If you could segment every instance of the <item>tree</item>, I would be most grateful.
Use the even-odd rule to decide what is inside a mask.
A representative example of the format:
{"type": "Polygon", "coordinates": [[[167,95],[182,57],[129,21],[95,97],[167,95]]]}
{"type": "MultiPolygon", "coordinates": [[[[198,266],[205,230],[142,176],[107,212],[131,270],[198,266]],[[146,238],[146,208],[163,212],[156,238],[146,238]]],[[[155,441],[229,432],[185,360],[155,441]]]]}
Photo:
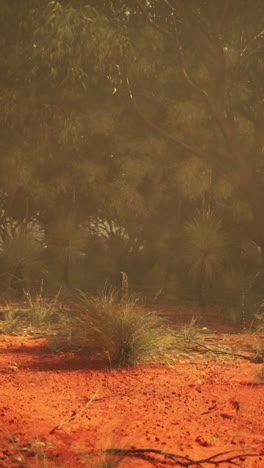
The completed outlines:
{"type": "Polygon", "coordinates": [[[264,238],[264,230],[262,210],[264,192],[263,177],[263,88],[264,65],[263,56],[264,38],[263,25],[261,21],[264,11],[263,1],[256,1],[253,6],[246,1],[227,1],[222,2],[194,0],[189,2],[179,1],[168,2],[164,0],[153,3],[136,0],[136,4],[147,24],[161,34],[167,45],[167,50],[174,54],[174,62],[171,66],[174,70],[175,83],[168,106],[166,117],[159,126],[148,118],[136,100],[136,86],[131,84],[129,90],[132,103],[138,114],[154,129],[171,144],[173,143],[181,149],[181,157],[184,161],[189,156],[198,158],[205,167],[213,170],[213,189],[221,184],[224,190],[230,183],[229,194],[243,200],[249,207],[252,213],[251,236],[261,246],[264,238]],[[179,80],[179,70],[182,76],[179,80]]]}
{"type": "MultiPolygon", "coordinates": [[[[210,209],[230,227],[237,242],[248,236],[260,245],[264,230],[262,225],[261,206],[263,199],[263,86],[261,78],[263,69],[261,15],[263,8],[262,2],[257,0],[252,9],[247,1],[159,0],[148,2],[141,0],[96,1],[78,0],[36,2],[32,0],[11,3],[5,0],[0,19],[3,33],[0,39],[0,49],[5,52],[0,55],[2,111],[0,137],[1,160],[0,185],[6,195],[5,214],[16,219],[30,219],[38,212],[52,250],[58,234],[76,241],[79,236],[79,225],[106,225],[104,245],[109,254],[109,267],[119,272],[129,270],[137,277],[143,277],[149,268],[158,269],[165,282],[172,268],[183,270],[175,259],[180,239],[187,244],[185,226],[200,209],[210,209]],[[68,230],[68,213],[74,221],[68,230]]],[[[63,256],[64,274],[69,280],[74,248],[63,256]]],[[[57,243],[57,254],[62,259],[62,251],[57,243]]]]}
{"type": "Polygon", "coordinates": [[[0,238],[0,256],[2,284],[4,294],[19,294],[24,286],[35,286],[34,283],[41,280],[46,273],[44,260],[45,234],[37,220],[19,222],[9,219],[2,228],[2,232],[0,238]]]}
{"type": "MultiPolygon", "coordinates": [[[[108,2],[99,6],[82,1],[60,2],[47,2],[37,5],[32,0],[27,0],[23,5],[6,3],[2,24],[18,24],[15,37],[6,28],[4,45],[9,51],[9,59],[2,62],[3,77],[2,100],[4,111],[2,116],[3,132],[1,141],[3,153],[1,164],[1,184],[8,194],[7,214],[19,218],[28,218],[38,212],[48,234],[54,231],[54,225],[67,225],[67,212],[73,213],[77,225],[90,219],[94,222],[98,219],[117,225],[118,229],[108,240],[118,271],[126,262],[132,251],[136,254],[149,235],[148,231],[159,217],[160,210],[165,211],[169,197],[165,196],[168,177],[168,169],[163,167],[164,156],[169,161],[169,150],[162,140],[147,132],[129,111],[129,96],[121,74],[135,59],[133,46],[129,36],[127,15],[122,2],[113,9],[108,2]],[[125,233],[120,242],[117,238],[117,231],[125,233]]],[[[154,46],[148,42],[149,34],[148,30],[140,39],[154,52],[154,46]]],[[[144,57],[139,57],[138,70],[149,65],[144,57]]],[[[151,104],[149,111],[152,116],[156,111],[151,104]]]]}

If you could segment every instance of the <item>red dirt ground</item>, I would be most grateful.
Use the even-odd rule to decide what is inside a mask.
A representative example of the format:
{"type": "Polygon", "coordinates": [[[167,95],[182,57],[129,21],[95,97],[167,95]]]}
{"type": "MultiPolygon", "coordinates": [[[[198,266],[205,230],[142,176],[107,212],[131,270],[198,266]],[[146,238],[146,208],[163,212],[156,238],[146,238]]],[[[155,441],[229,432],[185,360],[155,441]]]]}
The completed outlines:
{"type": "MultiPolygon", "coordinates": [[[[226,459],[231,456],[241,455],[234,462],[249,468],[264,468],[264,398],[263,385],[256,383],[256,373],[263,366],[244,359],[235,359],[220,355],[217,360],[207,354],[180,355],[177,361],[171,366],[155,365],[149,367],[139,366],[124,370],[111,370],[108,363],[98,357],[93,359],[71,353],[56,355],[51,354],[46,345],[45,339],[1,335],[0,343],[0,467],[65,467],[70,468],[111,466],[115,465],[102,465],[96,455],[106,448],[137,449],[154,449],[196,460],[204,459],[221,452],[243,449],[245,454],[260,454],[252,457],[243,456],[243,451],[219,456],[218,461],[226,459]],[[84,407],[93,396],[95,401],[84,407]],[[75,415],[73,419],[60,426],[64,422],[75,415]]],[[[247,354],[262,338],[255,335],[215,333],[215,326],[211,332],[207,331],[207,346],[228,345],[236,353],[247,354]]],[[[180,466],[169,459],[154,453],[146,453],[144,460],[131,456],[126,456],[121,463],[121,468],[140,467],[162,467],[180,466]]],[[[222,466],[226,468],[233,466],[229,461],[215,465],[193,463],[192,467],[222,466]]]]}

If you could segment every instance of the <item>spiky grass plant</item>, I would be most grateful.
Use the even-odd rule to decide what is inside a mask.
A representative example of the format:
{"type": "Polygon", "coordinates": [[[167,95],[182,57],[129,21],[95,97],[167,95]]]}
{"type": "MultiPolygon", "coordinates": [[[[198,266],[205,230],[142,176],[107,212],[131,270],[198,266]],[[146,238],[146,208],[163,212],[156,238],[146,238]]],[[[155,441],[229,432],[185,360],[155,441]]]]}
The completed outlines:
{"type": "Polygon", "coordinates": [[[57,293],[54,298],[50,299],[46,298],[43,294],[43,281],[41,281],[40,290],[37,294],[33,297],[29,291],[24,290],[24,294],[28,303],[29,307],[29,320],[31,326],[37,329],[42,329],[44,326],[46,330],[53,322],[57,312],[59,308],[58,302],[60,294],[60,289],[57,293]]]}
{"type": "Polygon", "coordinates": [[[184,252],[185,259],[190,268],[190,272],[193,277],[197,277],[201,275],[206,279],[211,279],[216,270],[223,266],[227,258],[228,252],[228,238],[222,226],[221,220],[217,219],[214,213],[210,210],[203,210],[199,211],[194,219],[186,225],[185,229],[186,239],[186,248],[184,252]]]}
{"type": "Polygon", "coordinates": [[[120,298],[120,291],[112,289],[105,290],[97,296],[91,296],[79,291],[79,298],[82,308],[72,315],[71,331],[69,336],[69,327],[64,331],[68,341],[70,336],[71,346],[84,350],[91,354],[97,352],[106,354],[112,366],[123,367],[130,366],[137,363],[147,363],[153,360],[158,361],[165,360],[174,347],[175,335],[166,320],[155,312],[146,310],[138,297],[132,294],[128,294],[120,298]]]}
{"type": "Polygon", "coordinates": [[[196,337],[198,332],[198,318],[196,317],[197,318],[192,317],[191,321],[183,326],[182,331],[181,329],[182,335],[183,343],[188,344],[195,340],[196,337]]]}
{"type": "Polygon", "coordinates": [[[4,326],[3,328],[6,333],[11,333],[15,332],[18,328],[21,322],[18,312],[11,307],[9,305],[4,313],[4,326]]]}
{"type": "MultiPolygon", "coordinates": [[[[46,441],[40,440],[37,436],[24,443],[20,441],[16,434],[10,434],[6,429],[0,429],[0,448],[1,452],[8,454],[2,458],[5,461],[0,466],[5,466],[27,468],[50,468],[55,467],[54,463],[48,461],[47,454],[48,449],[52,448],[52,444],[48,440],[46,441]],[[12,452],[12,458],[9,457],[12,452]]],[[[60,468],[63,468],[62,464],[60,468]]]]}
{"type": "Polygon", "coordinates": [[[197,214],[185,227],[185,232],[184,247],[182,253],[184,262],[186,265],[195,290],[197,298],[201,305],[205,305],[207,297],[208,286],[212,283],[217,274],[221,272],[228,258],[228,252],[229,240],[227,235],[223,228],[221,220],[217,219],[213,211],[209,209],[201,209],[197,214]]]}

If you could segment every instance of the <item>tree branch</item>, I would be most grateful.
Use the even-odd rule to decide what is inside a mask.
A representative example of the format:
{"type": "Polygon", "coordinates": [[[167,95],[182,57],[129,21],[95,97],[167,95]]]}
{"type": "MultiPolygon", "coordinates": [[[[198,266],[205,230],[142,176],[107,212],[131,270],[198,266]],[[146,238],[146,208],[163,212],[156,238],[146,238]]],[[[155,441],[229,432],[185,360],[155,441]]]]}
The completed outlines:
{"type": "MultiPolygon", "coordinates": [[[[188,152],[208,162],[209,166],[212,164],[212,160],[208,154],[200,152],[194,148],[183,141],[169,134],[162,129],[158,126],[146,118],[142,112],[134,96],[131,88],[130,83],[128,78],[126,78],[127,87],[130,99],[135,111],[142,120],[151,128],[163,138],[168,142],[173,144],[179,146],[184,149],[188,152]]],[[[222,157],[216,158],[213,160],[213,164],[216,170],[223,172],[226,168],[226,160],[230,165],[230,153],[222,151],[221,155],[222,157]]]]}
{"type": "Polygon", "coordinates": [[[82,415],[90,405],[92,402],[96,402],[103,401],[110,398],[119,396],[123,396],[128,394],[135,390],[138,386],[138,385],[132,388],[132,389],[125,392],[121,392],[113,394],[99,398],[95,398],[98,392],[98,389],[95,393],[91,398],[92,399],[88,400],[81,410],[77,413],[75,412],[66,420],[65,420],[51,430],[50,431],[49,433],[52,434],[59,430],[66,424],[70,422],[74,419],[82,415]]]}
{"type": "MultiPolygon", "coordinates": [[[[229,151],[232,151],[232,147],[228,133],[222,120],[210,100],[208,93],[195,82],[190,75],[185,65],[184,55],[182,46],[178,36],[178,33],[175,15],[175,9],[168,0],[163,0],[170,9],[172,18],[174,25],[174,32],[164,28],[154,21],[150,16],[139,0],[135,1],[149,23],[156,29],[165,34],[173,40],[176,45],[181,70],[186,81],[191,88],[198,94],[199,94],[206,103],[210,113],[218,125],[223,136],[229,151]]],[[[172,137],[169,137],[171,141],[183,147],[194,154],[201,156],[201,154],[183,142],[177,140],[172,137]]],[[[182,1],[180,2],[185,21],[190,26],[190,20],[186,11],[186,6],[182,1]]],[[[153,124],[148,123],[161,134],[168,139],[168,135],[153,124]]],[[[138,113],[142,115],[139,111],[137,104],[136,106],[130,89],[130,97],[138,113]]]]}
{"type": "MultiPolygon", "coordinates": [[[[114,449],[109,448],[109,449],[104,450],[104,453],[113,454],[117,454],[121,455],[125,457],[129,455],[138,457],[144,460],[145,458],[145,454],[155,454],[162,455],[165,459],[169,459],[173,461],[175,465],[174,466],[178,465],[187,468],[196,465],[201,465],[205,463],[217,466],[220,464],[224,464],[229,463],[233,465],[245,468],[245,465],[243,465],[236,460],[247,457],[259,457],[264,455],[260,453],[253,454],[249,453],[245,453],[244,449],[231,450],[215,454],[207,458],[202,459],[198,460],[194,460],[177,454],[170,453],[155,449],[114,449]],[[243,452],[238,455],[229,456],[226,458],[218,459],[224,455],[235,453],[233,452],[243,452]]],[[[150,458],[154,461],[154,457],[150,458]]]]}
{"type": "Polygon", "coordinates": [[[148,22],[149,23],[156,29],[160,32],[166,35],[172,39],[173,39],[173,33],[169,30],[160,25],[153,20],[150,16],[146,10],[142,5],[140,0],[135,0],[139,8],[145,17],[148,22]]]}
{"type": "Polygon", "coordinates": [[[184,55],[182,45],[179,39],[175,17],[174,10],[172,16],[174,23],[174,41],[176,45],[180,65],[182,73],[185,79],[188,84],[196,93],[200,95],[207,105],[208,108],[211,115],[214,119],[218,125],[224,138],[226,143],[229,150],[233,150],[230,141],[229,136],[223,123],[221,118],[214,107],[211,101],[207,92],[194,81],[187,70],[185,63],[184,55]]]}
{"type": "MultiPolygon", "coordinates": [[[[241,57],[243,57],[251,44],[256,40],[259,38],[264,38],[264,30],[261,31],[248,41],[241,51],[239,55],[241,57]]],[[[249,55],[252,55],[252,51],[251,54],[249,55]]]]}

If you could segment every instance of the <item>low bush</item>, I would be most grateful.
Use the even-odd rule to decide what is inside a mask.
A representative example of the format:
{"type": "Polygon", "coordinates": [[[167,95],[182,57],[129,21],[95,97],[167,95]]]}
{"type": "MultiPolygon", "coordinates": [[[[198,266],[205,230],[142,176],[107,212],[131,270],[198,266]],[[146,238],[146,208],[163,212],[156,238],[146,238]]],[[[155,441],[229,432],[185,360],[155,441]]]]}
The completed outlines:
{"type": "Polygon", "coordinates": [[[41,330],[44,328],[46,330],[52,325],[55,320],[57,314],[60,307],[58,303],[59,298],[60,294],[60,289],[57,293],[54,298],[49,299],[43,296],[43,282],[41,282],[40,291],[33,297],[29,291],[24,290],[24,294],[26,298],[29,307],[28,314],[28,319],[29,323],[33,328],[41,330]]]}
{"type": "Polygon", "coordinates": [[[105,353],[112,366],[122,367],[140,363],[145,363],[155,360],[165,360],[167,355],[171,353],[176,339],[174,331],[170,328],[167,320],[156,312],[146,310],[139,298],[130,293],[120,298],[120,290],[105,290],[97,296],[91,296],[79,291],[79,299],[81,303],[80,309],[71,314],[70,318],[62,323],[64,337],[70,346],[91,353],[105,353]]]}
{"type": "Polygon", "coordinates": [[[12,333],[16,331],[19,327],[21,322],[20,317],[17,311],[8,306],[6,311],[3,313],[4,321],[3,329],[5,333],[12,333]]]}

